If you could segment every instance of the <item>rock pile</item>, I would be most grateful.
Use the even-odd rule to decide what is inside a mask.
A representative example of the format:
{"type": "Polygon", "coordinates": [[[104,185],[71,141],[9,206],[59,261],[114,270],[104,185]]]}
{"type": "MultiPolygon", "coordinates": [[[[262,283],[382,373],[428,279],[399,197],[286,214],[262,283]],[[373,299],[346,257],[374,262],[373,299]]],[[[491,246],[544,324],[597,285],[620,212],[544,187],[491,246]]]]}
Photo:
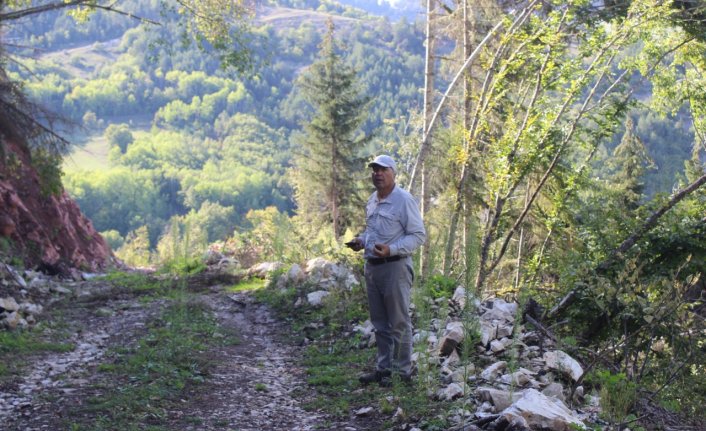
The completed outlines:
{"type": "MultiPolygon", "coordinates": [[[[543,338],[540,333],[525,330],[521,323],[517,304],[498,299],[473,303],[472,318],[449,317],[444,323],[432,319],[431,330],[415,329],[414,344],[425,346],[424,361],[415,353],[420,378],[431,378],[440,389],[429,392],[430,396],[443,401],[463,400],[464,409],[453,417],[457,430],[549,430],[564,431],[585,428],[584,422],[598,422],[597,398],[584,396],[583,388],[578,383],[584,372],[579,362],[554,346],[552,340],[543,338]],[[463,345],[471,342],[478,353],[474,358],[475,365],[462,363],[460,353],[463,345]],[[581,405],[583,409],[570,409],[568,405],[581,405]]],[[[451,301],[457,313],[466,307],[466,296],[464,288],[458,288],[451,301]]],[[[355,328],[367,341],[365,345],[374,345],[374,332],[369,321],[355,328]]]]}
{"type": "Polygon", "coordinates": [[[349,291],[360,284],[355,274],[347,267],[318,257],[308,261],[303,269],[299,264],[293,264],[286,272],[282,272],[286,266],[278,262],[266,262],[254,266],[248,270],[248,275],[263,278],[270,278],[277,273],[276,288],[283,290],[296,285],[299,292],[304,295],[297,301],[296,306],[301,306],[305,302],[312,306],[321,306],[325,298],[338,289],[349,291]]]}
{"type": "MultiPolygon", "coordinates": [[[[11,330],[28,327],[35,324],[43,311],[45,306],[67,295],[82,295],[83,293],[79,286],[73,281],[60,280],[55,277],[49,276],[38,272],[27,270],[21,273],[11,266],[0,262],[0,329],[11,330]],[[66,286],[75,286],[73,290],[66,286]]],[[[83,279],[91,278],[91,274],[82,274],[77,272],[77,277],[83,279]]]]}

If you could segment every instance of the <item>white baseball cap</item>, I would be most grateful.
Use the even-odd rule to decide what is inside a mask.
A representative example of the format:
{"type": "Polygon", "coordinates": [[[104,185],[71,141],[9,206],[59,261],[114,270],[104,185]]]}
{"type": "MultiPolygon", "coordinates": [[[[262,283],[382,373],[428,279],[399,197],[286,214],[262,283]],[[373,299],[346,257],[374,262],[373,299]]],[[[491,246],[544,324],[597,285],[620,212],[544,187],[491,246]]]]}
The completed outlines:
{"type": "Polygon", "coordinates": [[[378,155],[373,161],[368,164],[368,167],[372,167],[376,165],[384,167],[389,168],[396,172],[396,164],[394,160],[390,156],[386,155],[378,155]]]}

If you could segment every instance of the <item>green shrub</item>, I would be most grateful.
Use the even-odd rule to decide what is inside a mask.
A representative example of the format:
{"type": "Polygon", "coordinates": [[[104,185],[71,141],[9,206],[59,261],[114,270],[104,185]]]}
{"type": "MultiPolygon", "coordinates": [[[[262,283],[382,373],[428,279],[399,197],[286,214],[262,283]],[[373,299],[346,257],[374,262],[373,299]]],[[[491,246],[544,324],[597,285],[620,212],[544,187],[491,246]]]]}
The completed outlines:
{"type": "Polygon", "coordinates": [[[628,380],[624,373],[613,374],[607,371],[600,371],[596,374],[601,385],[600,396],[600,404],[603,411],[604,418],[614,423],[620,423],[627,417],[634,405],[637,399],[637,387],[635,383],[628,380]]]}

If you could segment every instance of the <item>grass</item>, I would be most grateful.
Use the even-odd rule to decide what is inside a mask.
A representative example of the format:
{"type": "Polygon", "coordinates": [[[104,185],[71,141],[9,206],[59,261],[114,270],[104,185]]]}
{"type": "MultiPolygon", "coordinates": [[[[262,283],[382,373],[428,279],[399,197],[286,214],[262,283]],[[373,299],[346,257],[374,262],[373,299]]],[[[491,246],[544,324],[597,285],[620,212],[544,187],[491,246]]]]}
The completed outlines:
{"type": "Polygon", "coordinates": [[[136,272],[127,272],[113,271],[100,279],[107,282],[119,289],[124,289],[132,293],[145,294],[150,294],[156,296],[163,296],[168,295],[170,291],[177,290],[174,282],[171,277],[165,277],[159,278],[136,272]]]}
{"type": "Polygon", "coordinates": [[[71,424],[73,430],[135,430],[139,429],[166,430],[166,412],[171,404],[176,401],[185,388],[203,382],[212,364],[205,353],[212,344],[225,338],[218,335],[219,328],[210,310],[202,303],[186,301],[173,304],[160,317],[149,324],[147,333],[139,341],[135,347],[116,351],[114,363],[101,365],[98,369],[105,373],[108,387],[98,396],[90,400],[89,406],[72,413],[78,417],[87,416],[71,424]]]}
{"type": "Polygon", "coordinates": [[[255,278],[250,278],[242,281],[237,284],[227,288],[227,291],[233,293],[249,291],[258,291],[266,287],[266,281],[261,279],[255,278]]]}
{"type": "MultiPolygon", "coordinates": [[[[109,159],[110,146],[101,129],[97,131],[77,132],[68,138],[70,141],[78,144],[73,147],[71,154],[64,158],[62,167],[63,171],[67,173],[84,170],[107,170],[111,168],[111,163],[109,159]]],[[[109,124],[127,123],[131,125],[131,130],[135,139],[148,135],[150,127],[151,117],[143,115],[137,116],[113,117],[106,119],[105,127],[109,124]]]]}
{"type": "Polygon", "coordinates": [[[69,156],[65,157],[64,162],[62,167],[64,171],[71,172],[88,169],[93,170],[106,170],[112,167],[108,158],[109,150],[109,145],[107,139],[102,136],[87,137],[86,144],[80,147],[75,147],[69,156]]]}

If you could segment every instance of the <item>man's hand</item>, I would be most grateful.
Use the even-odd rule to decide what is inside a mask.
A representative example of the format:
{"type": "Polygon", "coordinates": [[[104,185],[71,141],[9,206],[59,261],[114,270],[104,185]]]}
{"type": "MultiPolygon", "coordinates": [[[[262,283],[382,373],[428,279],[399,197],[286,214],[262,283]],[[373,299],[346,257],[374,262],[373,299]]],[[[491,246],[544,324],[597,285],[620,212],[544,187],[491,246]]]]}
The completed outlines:
{"type": "Polygon", "coordinates": [[[378,244],[376,243],[373,251],[376,256],[383,257],[389,257],[390,255],[390,249],[388,245],[384,244],[378,244]]]}
{"type": "Polygon", "coordinates": [[[354,238],[354,239],[350,241],[345,243],[346,246],[350,248],[354,251],[358,251],[364,248],[363,243],[361,239],[359,238],[354,238]]]}

